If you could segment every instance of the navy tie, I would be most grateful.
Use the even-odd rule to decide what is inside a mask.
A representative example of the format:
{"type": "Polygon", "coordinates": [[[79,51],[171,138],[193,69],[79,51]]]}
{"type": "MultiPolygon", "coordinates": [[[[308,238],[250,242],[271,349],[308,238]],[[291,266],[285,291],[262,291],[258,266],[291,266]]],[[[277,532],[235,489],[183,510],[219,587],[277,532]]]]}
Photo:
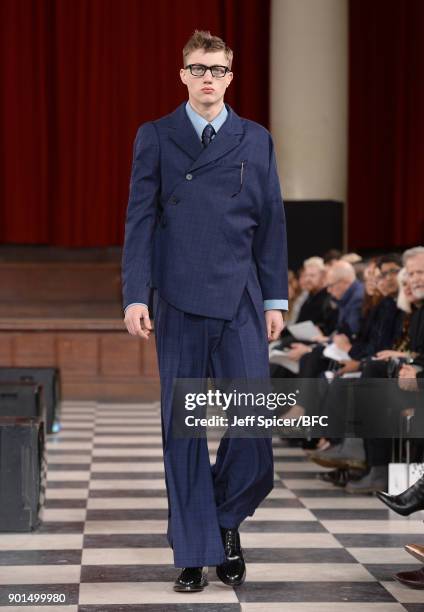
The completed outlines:
{"type": "Polygon", "coordinates": [[[202,133],[202,141],[205,148],[209,145],[212,139],[215,134],[215,130],[211,124],[207,124],[204,129],[202,133]]]}

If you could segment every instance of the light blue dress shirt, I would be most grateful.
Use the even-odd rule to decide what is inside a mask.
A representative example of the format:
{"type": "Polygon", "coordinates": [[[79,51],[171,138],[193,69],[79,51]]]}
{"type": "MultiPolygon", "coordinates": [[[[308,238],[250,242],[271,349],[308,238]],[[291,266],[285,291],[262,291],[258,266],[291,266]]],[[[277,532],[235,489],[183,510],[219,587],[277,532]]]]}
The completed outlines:
{"type": "MultiPolygon", "coordinates": [[[[224,103],[222,110],[211,122],[208,121],[194,110],[188,100],[185,107],[188,116],[200,140],[202,140],[202,134],[204,129],[209,123],[213,126],[216,134],[227,118],[228,114],[228,111],[224,103]]],[[[269,300],[264,300],[264,310],[269,310],[273,309],[282,310],[288,310],[288,300],[275,300],[271,299],[269,300]]],[[[140,303],[131,303],[125,308],[125,312],[131,306],[136,304],[146,306],[146,304],[140,303]]],[[[215,134],[211,137],[214,138],[215,134]]]]}

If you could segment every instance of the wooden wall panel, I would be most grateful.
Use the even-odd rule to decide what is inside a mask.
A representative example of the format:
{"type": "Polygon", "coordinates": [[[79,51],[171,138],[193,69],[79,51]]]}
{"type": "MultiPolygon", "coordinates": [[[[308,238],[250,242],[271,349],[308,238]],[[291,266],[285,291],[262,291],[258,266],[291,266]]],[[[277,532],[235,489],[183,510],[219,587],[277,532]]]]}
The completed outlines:
{"type": "Polygon", "coordinates": [[[101,345],[99,353],[100,355],[100,374],[106,376],[141,376],[141,370],[142,339],[133,337],[128,334],[103,334],[99,340],[101,345]]]}
{"type": "Polygon", "coordinates": [[[13,360],[13,336],[9,333],[0,333],[0,366],[6,366],[11,364],[13,360]]]}
{"type": "Polygon", "coordinates": [[[43,366],[54,366],[56,363],[56,357],[55,334],[47,332],[32,332],[28,333],[20,332],[13,335],[13,356],[15,363],[10,365],[43,366]]]}
{"type": "Polygon", "coordinates": [[[54,366],[60,368],[63,399],[73,399],[131,401],[157,401],[160,397],[160,388],[154,335],[147,341],[129,336],[127,332],[95,331],[82,332],[78,331],[11,331],[0,332],[0,366],[54,366]]]}
{"type": "Polygon", "coordinates": [[[58,335],[57,346],[58,357],[57,361],[58,367],[69,375],[85,378],[96,376],[99,371],[99,360],[98,333],[62,333],[58,335]]]}

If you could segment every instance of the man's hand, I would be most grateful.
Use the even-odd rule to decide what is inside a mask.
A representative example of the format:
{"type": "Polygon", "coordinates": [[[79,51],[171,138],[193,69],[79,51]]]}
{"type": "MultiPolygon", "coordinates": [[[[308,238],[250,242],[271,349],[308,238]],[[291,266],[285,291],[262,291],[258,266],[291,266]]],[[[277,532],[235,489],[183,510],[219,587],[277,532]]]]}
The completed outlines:
{"type": "Polygon", "coordinates": [[[404,364],[401,368],[399,372],[399,377],[398,382],[400,389],[407,391],[418,391],[419,389],[417,381],[417,372],[416,368],[411,365],[404,364]]]}
{"type": "Polygon", "coordinates": [[[377,353],[375,357],[378,360],[387,360],[391,358],[401,357],[405,357],[406,355],[407,354],[401,351],[389,350],[383,350],[378,352],[377,353]]]}
{"type": "Polygon", "coordinates": [[[335,376],[341,376],[346,373],[355,372],[359,371],[360,365],[360,361],[354,360],[348,360],[339,362],[343,364],[341,368],[340,368],[335,372],[335,376]]]}
{"type": "Polygon", "coordinates": [[[129,333],[135,336],[140,336],[148,341],[152,327],[152,325],[149,316],[148,307],[141,305],[133,305],[126,309],[124,322],[129,333]]]}
{"type": "Polygon", "coordinates": [[[320,344],[328,342],[329,338],[330,337],[323,335],[325,334],[318,334],[312,338],[312,341],[315,342],[320,343],[320,344]]]}
{"type": "Polygon", "coordinates": [[[280,335],[284,328],[284,324],[283,315],[280,310],[270,309],[265,311],[265,316],[267,331],[268,341],[270,342],[279,338],[280,335]]]}
{"type": "Polygon", "coordinates": [[[295,342],[290,345],[290,352],[287,353],[287,357],[295,361],[299,361],[303,355],[307,353],[312,352],[312,348],[309,346],[302,343],[296,342],[295,342]]]}

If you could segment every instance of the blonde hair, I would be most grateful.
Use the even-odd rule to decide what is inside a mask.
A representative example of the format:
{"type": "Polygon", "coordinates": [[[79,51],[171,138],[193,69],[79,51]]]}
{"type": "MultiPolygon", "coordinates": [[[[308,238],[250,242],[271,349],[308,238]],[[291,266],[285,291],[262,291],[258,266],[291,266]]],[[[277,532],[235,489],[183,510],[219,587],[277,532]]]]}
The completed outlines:
{"type": "Polygon", "coordinates": [[[352,264],[354,264],[358,263],[362,261],[362,257],[359,254],[352,252],[344,254],[341,258],[341,260],[346,261],[352,264]]]}
{"type": "Polygon", "coordinates": [[[233,57],[233,51],[220,37],[211,35],[210,31],[196,30],[187,42],[183,49],[183,65],[185,66],[188,55],[195,50],[202,49],[206,52],[223,51],[227,60],[229,70],[231,68],[233,57]]]}
{"type": "Polygon", "coordinates": [[[321,270],[325,270],[325,266],[323,258],[316,256],[305,259],[303,263],[303,267],[312,266],[316,267],[321,270]]]}

